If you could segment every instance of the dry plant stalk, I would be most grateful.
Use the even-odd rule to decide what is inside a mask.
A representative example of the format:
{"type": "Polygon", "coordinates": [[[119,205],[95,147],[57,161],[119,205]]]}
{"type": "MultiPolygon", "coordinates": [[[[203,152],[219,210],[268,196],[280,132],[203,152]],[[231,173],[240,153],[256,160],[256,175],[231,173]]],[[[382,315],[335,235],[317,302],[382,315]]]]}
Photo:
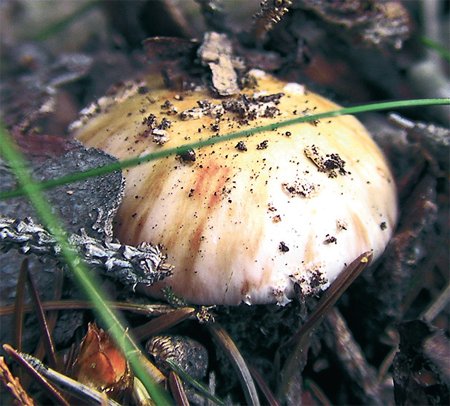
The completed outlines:
{"type": "Polygon", "coordinates": [[[13,376],[10,370],[3,357],[0,357],[0,380],[4,386],[9,392],[14,399],[16,403],[25,406],[34,406],[35,404],[33,400],[26,392],[23,388],[18,378],[13,376]]]}

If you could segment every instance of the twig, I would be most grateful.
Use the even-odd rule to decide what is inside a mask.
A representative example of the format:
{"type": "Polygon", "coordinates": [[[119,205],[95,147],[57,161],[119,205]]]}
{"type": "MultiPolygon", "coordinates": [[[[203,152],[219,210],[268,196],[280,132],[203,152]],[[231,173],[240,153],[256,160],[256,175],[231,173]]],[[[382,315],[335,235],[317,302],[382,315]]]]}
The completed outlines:
{"type": "Polygon", "coordinates": [[[30,362],[23,357],[23,353],[17,351],[13,348],[7,344],[3,344],[3,348],[8,355],[12,358],[32,377],[34,382],[40,386],[45,391],[48,396],[52,398],[54,402],[58,405],[69,406],[69,404],[65,399],[54,386],[45,379],[43,375],[32,366],[30,362]]]}
{"type": "MultiPolygon", "coordinates": [[[[150,285],[171,274],[173,267],[165,262],[166,257],[161,253],[160,248],[147,243],[143,243],[136,247],[113,242],[104,242],[89,236],[82,230],[80,234],[71,234],[69,240],[77,249],[79,254],[90,267],[98,269],[105,275],[133,288],[139,283],[150,285]]],[[[64,264],[60,247],[50,233],[40,225],[34,223],[30,218],[26,218],[22,221],[0,216],[0,249],[7,251],[13,248],[24,254],[32,253],[42,257],[50,257],[57,260],[62,265],[64,264]]]]}
{"type": "Polygon", "coordinates": [[[422,314],[423,319],[428,322],[431,323],[450,301],[450,283],[448,283],[446,287],[439,295],[422,314]]]}
{"type": "Polygon", "coordinates": [[[257,406],[260,404],[255,384],[245,361],[236,345],[226,331],[217,323],[206,324],[206,326],[213,338],[225,352],[231,361],[232,365],[239,377],[244,393],[248,405],[257,406]]]}
{"type": "Polygon", "coordinates": [[[90,403],[93,404],[112,406],[120,406],[117,402],[83,384],[80,383],[46,366],[38,359],[28,354],[17,352],[8,345],[4,345],[4,349],[8,352],[9,355],[14,356],[17,361],[20,357],[22,360],[22,364],[27,364],[39,374],[43,376],[73,395],[90,403]]]}
{"type": "MultiPolygon", "coordinates": [[[[106,303],[112,308],[123,311],[128,311],[132,313],[143,315],[150,317],[154,317],[169,313],[173,311],[173,306],[162,304],[145,304],[110,301],[106,303]]],[[[94,305],[90,302],[81,300],[59,300],[57,301],[47,301],[43,302],[43,307],[46,311],[55,310],[77,310],[92,309],[94,305]]],[[[0,308],[0,317],[15,314],[15,305],[6,305],[1,307],[0,308]]],[[[30,304],[26,304],[23,311],[29,313],[35,309],[30,304]]],[[[189,319],[194,319],[197,317],[193,315],[189,319]]]]}
{"type": "Polygon", "coordinates": [[[31,399],[23,388],[18,378],[13,376],[5,362],[3,357],[0,357],[0,380],[3,384],[8,390],[17,403],[24,406],[34,406],[35,404],[32,398],[31,399]]]}
{"type": "Polygon", "coordinates": [[[54,345],[53,340],[51,336],[47,322],[37,288],[31,273],[27,269],[27,280],[30,294],[32,302],[35,307],[35,311],[38,321],[41,335],[48,359],[47,359],[49,364],[52,368],[56,368],[57,364],[54,345]]]}
{"type": "MultiPolygon", "coordinates": [[[[61,299],[64,282],[64,273],[62,269],[56,267],[55,272],[55,278],[53,290],[54,290],[53,299],[56,301],[61,299]]],[[[48,328],[49,334],[52,335],[58,319],[58,311],[53,311],[46,315],[46,321],[48,328]]],[[[45,349],[43,339],[45,338],[42,336],[39,343],[37,348],[34,354],[38,359],[43,359],[45,354],[45,349]]],[[[43,304],[41,300],[40,304],[40,308],[44,311],[43,304]]]]}
{"type": "Polygon", "coordinates": [[[321,388],[313,381],[309,379],[305,379],[304,385],[314,396],[318,401],[318,403],[322,406],[332,406],[332,404],[321,388]]]}
{"type": "Polygon", "coordinates": [[[169,386],[171,390],[172,395],[174,398],[177,406],[189,406],[189,402],[182,382],[180,378],[175,372],[171,371],[170,370],[169,377],[169,386]]]}
{"type": "Polygon", "coordinates": [[[25,295],[26,277],[28,270],[28,260],[26,257],[22,262],[20,269],[18,278],[16,288],[15,302],[13,306],[14,332],[14,342],[16,347],[20,352],[22,349],[22,336],[24,319],[25,295]]]}
{"type": "Polygon", "coordinates": [[[213,394],[211,394],[207,388],[200,382],[193,378],[187,373],[171,359],[166,359],[165,361],[170,367],[174,371],[184,380],[187,382],[198,391],[199,391],[201,395],[213,402],[215,404],[220,406],[224,406],[225,404],[223,401],[213,394]]]}
{"type": "Polygon", "coordinates": [[[335,307],[327,314],[326,324],[331,329],[333,338],[332,342],[327,342],[333,352],[340,361],[343,368],[347,373],[353,384],[361,390],[364,397],[364,403],[369,403],[375,405],[385,404],[380,393],[375,369],[369,364],[365,358],[361,348],[354,339],[353,336],[340,312],[335,307]]]}
{"type": "Polygon", "coordinates": [[[139,341],[142,341],[167,329],[174,326],[191,317],[195,312],[195,308],[187,307],[177,309],[167,314],[162,315],[142,325],[131,330],[132,335],[139,341]]]}
{"type": "Polygon", "coordinates": [[[291,338],[287,344],[295,343],[294,349],[283,367],[281,375],[281,383],[279,389],[278,394],[289,398],[293,394],[296,378],[298,378],[301,361],[305,351],[308,346],[308,339],[313,330],[318,326],[328,312],[345,291],[362,271],[368,266],[373,256],[372,252],[366,252],[360,256],[347,267],[345,271],[341,273],[324,294],[320,300],[317,306],[304,324],[291,338]]]}
{"type": "Polygon", "coordinates": [[[266,399],[266,401],[269,406],[280,406],[280,404],[272,392],[264,379],[256,368],[250,365],[249,364],[249,369],[253,378],[257,384],[259,388],[264,395],[266,399]]]}

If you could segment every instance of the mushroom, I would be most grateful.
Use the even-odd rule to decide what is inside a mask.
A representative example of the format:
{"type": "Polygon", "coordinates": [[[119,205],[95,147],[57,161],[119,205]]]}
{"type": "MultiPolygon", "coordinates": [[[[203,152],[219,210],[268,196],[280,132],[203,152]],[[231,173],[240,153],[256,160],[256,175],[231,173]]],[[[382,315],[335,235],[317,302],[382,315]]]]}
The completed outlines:
{"type": "MultiPolygon", "coordinates": [[[[375,259],[381,255],[392,234],[397,218],[396,190],[392,175],[383,155],[361,123],[354,117],[346,115],[293,125],[185,152],[177,156],[170,156],[125,170],[126,186],[125,195],[116,219],[115,233],[126,244],[138,244],[145,241],[164,246],[175,269],[172,276],[144,289],[150,296],[163,297],[162,288],[170,287],[174,293],[195,304],[222,304],[226,305],[276,303],[284,305],[296,294],[307,296],[323,291],[361,252],[372,251],[375,259]]],[[[215,136],[302,116],[339,109],[338,105],[296,83],[285,83],[257,69],[249,73],[253,86],[234,96],[214,98],[206,87],[182,92],[167,89],[161,79],[152,75],[143,80],[125,84],[112,96],[102,98],[84,111],[79,121],[74,123],[75,135],[85,145],[101,149],[120,159],[124,159],[182,145],[215,136]]]]}

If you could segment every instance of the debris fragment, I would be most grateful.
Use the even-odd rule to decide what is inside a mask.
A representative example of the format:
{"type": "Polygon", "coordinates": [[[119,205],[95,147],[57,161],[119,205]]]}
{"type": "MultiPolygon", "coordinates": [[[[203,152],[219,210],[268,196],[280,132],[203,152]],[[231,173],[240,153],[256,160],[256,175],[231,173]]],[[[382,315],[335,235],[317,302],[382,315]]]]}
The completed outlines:
{"type": "MultiPolygon", "coordinates": [[[[158,246],[153,246],[148,243],[143,243],[135,247],[114,242],[106,242],[90,237],[83,230],[78,234],[70,235],[69,240],[87,264],[93,268],[98,269],[105,275],[133,288],[139,283],[150,285],[171,274],[172,266],[165,263],[165,257],[158,246]]],[[[64,265],[64,260],[61,256],[61,249],[51,234],[41,226],[34,223],[32,219],[17,220],[0,216],[0,249],[6,252],[11,249],[15,249],[24,254],[35,254],[41,257],[50,257],[59,261],[64,265]]]]}
{"type": "Polygon", "coordinates": [[[314,145],[310,146],[307,146],[304,150],[305,155],[315,164],[319,171],[327,173],[330,178],[334,178],[338,176],[338,174],[342,175],[346,175],[348,172],[344,169],[345,163],[340,157],[338,153],[324,154],[320,151],[318,147],[314,145]]]}
{"type": "Polygon", "coordinates": [[[228,96],[239,93],[240,90],[238,84],[237,75],[234,67],[231,43],[225,34],[221,34],[214,32],[207,32],[204,37],[203,43],[198,51],[198,55],[204,65],[208,65],[212,73],[212,83],[215,90],[220,96],[228,96]]]}

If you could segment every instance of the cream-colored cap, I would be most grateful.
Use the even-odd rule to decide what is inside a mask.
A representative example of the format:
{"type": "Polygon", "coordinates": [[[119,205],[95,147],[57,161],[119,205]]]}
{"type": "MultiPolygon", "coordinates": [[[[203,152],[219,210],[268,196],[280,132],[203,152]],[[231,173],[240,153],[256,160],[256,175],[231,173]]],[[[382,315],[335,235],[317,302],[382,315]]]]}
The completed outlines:
{"type": "MultiPolygon", "coordinates": [[[[145,290],[151,295],[161,297],[161,288],[168,286],[189,302],[198,304],[287,303],[293,296],[296,283],[301,294],[310,295],[324,289],[361,253],[372,250],[375,258],[382,253],[393,232],[397,216],[396,188],[390,170],[382,153],[357,119],[347,115],[284,127],[198,149],[177,157],[170,156],[125,170],[126,185],[125,196],[117,217],[116,234],[121,241],[130,245],[146,241],[166,247],[169,262],[175,265],[174,275],[145,290]]],[[[281,82],[259,70],[252,73],[257,85],[243,91],[241,95],[225,98],[213,98],[207,89],[178,92],[166,89],[161,80],[153,77],[123,85],[114,96],[103,98],[86,110],[74,127],[76,137],[86,145],[99,148],[121,159],[142,155],[208,138],[296,117],[334,110],[339,106],[297,84],[281,82]]]]}

